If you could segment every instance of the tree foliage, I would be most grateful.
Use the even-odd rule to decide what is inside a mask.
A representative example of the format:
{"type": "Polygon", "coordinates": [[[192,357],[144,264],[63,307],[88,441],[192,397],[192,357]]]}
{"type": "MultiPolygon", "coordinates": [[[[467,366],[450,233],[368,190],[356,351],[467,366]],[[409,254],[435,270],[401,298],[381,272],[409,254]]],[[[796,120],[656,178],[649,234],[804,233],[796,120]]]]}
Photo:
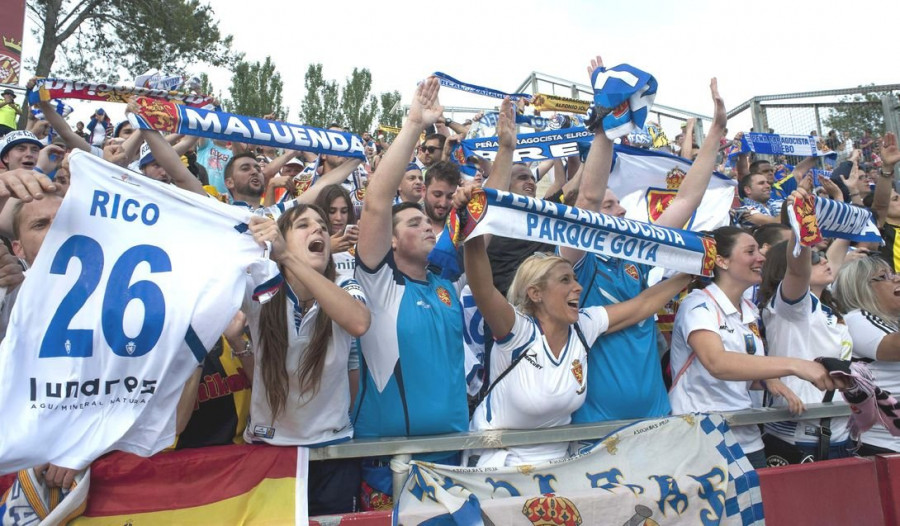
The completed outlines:
{"type": "Polygon", "coordinates": [[[884,131],[884,118],[881,97],[890,93],[873,92],[864,94],[855,94],[851,96],[845,96],[840,99],[840,103],[849,103],[834,107],[833,113],[823,119],[824,126],[839,132],[850,131],[852,137],[861,137],[865,130],[870,130],[876,135],[881,135],[884,131]]]}
{"type": "Polygon", "coordinates": [[[383,92],[380,96],[380,104],[381,108],[379,116],[379,124],[394,127],[401,127],[404,115],[403,109],[400,106],[401,94],[396,90],[392,92],[383,92]]]}
{"type": "Polygon", "coordinates": [[[241,60],[233,70],[232,83],[230,90],[231,99],[227,105],[228,111],[242,115],[261,117],[274,112],[277,119],[285,119],[285,111],[282,105],[282,94],[283,84],[280,74],[276,72],[270,57],[266,57],[265,62],[259,62],[249,63],[241,60]]]}
{"type": "Polygon", "coordinates": [[[220,35],[212,9],[198,0],[27,0],[27,8],[41,24],[35,32],[41,43],[36,69],[37,76],[60,75],[86,80],[117,81],[121,74],[137,75],[154,68],[169,74],[177,74],[198,63],[229,67],[238,59],[231,50],[232,37],[220,35]],[[58,57],[63,57],[62,65],[55,62],[58,57]]]}
{"type": "Polygon", "coordinates": [[[340,121],[347,130],[353,133],[360,134],[365,131],[369,131],[378,108],[377,98],[370,94],[372,78],[369,70],[365,68],[361,69],[354,68],[350,77],[346,79],[345,84],[341,92],[341,116],[340,121]]]}
{"type": "Polygon", "coordinates": [[[324,128],[339,120],[340,114],[340,107],[338,103],[338,85],[334,80],[325,81],[322,72],[322,63],[317,64],[310,64],[305,75],[305,87],[307,91],[300,108],[300,123],[310,126],[324,128]]]}

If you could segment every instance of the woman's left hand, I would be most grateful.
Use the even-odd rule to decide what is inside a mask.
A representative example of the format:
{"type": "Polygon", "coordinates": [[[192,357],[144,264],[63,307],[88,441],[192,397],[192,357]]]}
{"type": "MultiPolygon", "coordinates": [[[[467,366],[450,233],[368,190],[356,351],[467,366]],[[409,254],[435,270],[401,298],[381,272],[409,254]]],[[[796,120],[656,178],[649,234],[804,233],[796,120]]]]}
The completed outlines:
{"type": "Polygon", "coordinates": [[[285,241],[274,219],[253,215],[249,223],[249,229],[255,239],[261,246],[265,246],[266,242],[270,242],[271,246],[270,259],[277,262],[280,261],[285,252],[285,241]]]}
{"type": "Polygon", "coordinates": [[[765,381],[766,390],[772,395],[776,397],[781,397],[785,399],[788,405],[790,412],[795,415],[801,415],[805,410],[805,405],[793,391],[785,385],[778,379],[770,379],[765,381]]]}

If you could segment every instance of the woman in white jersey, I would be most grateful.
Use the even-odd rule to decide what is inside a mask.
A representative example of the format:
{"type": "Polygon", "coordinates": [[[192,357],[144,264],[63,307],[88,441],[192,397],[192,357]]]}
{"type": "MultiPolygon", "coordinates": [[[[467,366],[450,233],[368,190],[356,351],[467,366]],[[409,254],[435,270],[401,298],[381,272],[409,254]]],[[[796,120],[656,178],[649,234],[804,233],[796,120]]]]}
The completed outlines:
{"type": "MultiPolygon", "coordinates": [[[[827,253],[804,247],[797,258],[791,253],[795,238],[792,232],[788,242],[777,243],[768,250],[762,272],[762,283],[759,289],[759,302],[769,356],[793,357],[811,360],[819,356],[850,360],[852,344],[848,328],[837,311],[830,292],[826,288],[831,284],[846,255],[849,244],[847,240],[839,239],[832,242],[827,253]]],[[[766,423],[764,439],[768,466],[772,466],[849,456],[847,417],[803,422],[789,421],[766,423]]],[[[780,379],[804,404],[831,401],[835,393],[829,390],[824,395],[811,384],[794,376],[787,376],[780,379]]],[[[769,405],[773,407],[787,407],[785,398],[774,398],[769,405]]]]}
{"type": "MultiPolygon", "coordinates": [[[[900,275],[894,273],[890,265],[878,256],[871,256],[847,263],[841,269],[835,281],[835,297],[842,311],[853,342],[853,359],[867,363],[878,386],[892,393],[900,393],[900,275]]],[[[862,445],[858,451],[860,455],[869,456],[874,454],[900,452],[900,437],[893,437],[882,425],[876,425],[861,435],[862,445]]]]}
{"type": "MultiPolygon", "coordinates": [[[[466,241],[464,258],[467,279],[476,303],[496,339],[490,365],[495,384],[473,414],[470,430],[546,428],[570,424],[572,413],[583,404],[587,387],[587,352],[601,334],[619,330],[647,319],[687,285],[691,276],[680,274],[646,290],[631,300],[606,307],[578,308],[582,286],[577,282],[571,263],[564,258],[539,254],[529,257],[519,266],[506,298],[495,288],[483,236],[466,241]]],[[[566,457],[568,443],[553,443],[485,450],[468,451],[463,463],[470,466],[510,466],[548,461],[566,457]]]]}
{"type": "MultiPolygon", "coordinates": [[[[300,204],[284,213],[277,221],[254,217],[249,228],[258,242],[272,242],[271,258],[278,263],[284,282],[272,300],[263,305],[245,299],[244,306],[255,348],[255,362],[249,422],[245,432],[245,441],[278,445],[320,446],[351,439],[353,431],[349,418],[350,399],[347,370],[352,338],[360,336],[368,329],[370,318],[363,294],[354,280],[337,280],[331,256],[327,215],[317,207],[300,204]]],[[[309,476],[310,515],[352,512],[359,483],[358,462],[349,459],[310,463],[309,476]]]]}
{"type": "MultiPolygon", "coordinates": [[[[821,365],[813,361],[790,358],[764,356],[763,343],[759,332],[756,307],[741,297],[745,290],[761,281],[761,272],[764,260],[753,237],[740,228],[726,226],[713,231],[717,247],[713,282],[704,288],[692,291],[680,305],[675,321],[670,351],[672,372],[676,374],[669,395],[674,415],[695,412],[731,411],[751,409],[750,388],[755,381],[766,380],[765,387],[772,395],[785,397],[794,412],[802,411],[802,403],[778,378],[792,374],[813,383],[821,390],[834,388],[834,382],[821,365]]],[[[732,427],[732,431],[753,466],[757,468],[766,466],[763,445],[758,425],[732,427]]]]}

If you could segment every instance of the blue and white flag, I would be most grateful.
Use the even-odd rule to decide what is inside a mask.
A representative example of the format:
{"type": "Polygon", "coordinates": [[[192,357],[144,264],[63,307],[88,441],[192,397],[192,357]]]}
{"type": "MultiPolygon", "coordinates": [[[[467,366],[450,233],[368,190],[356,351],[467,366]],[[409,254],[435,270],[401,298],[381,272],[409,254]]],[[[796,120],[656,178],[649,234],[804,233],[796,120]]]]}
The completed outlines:
{"type": "MultiPolygon", "coordinates": [[[[709,237],[683,230],[662,227],[643,222],[601,214],[508,192],[487,188],[475,193],[466,208],[468,215],[466,223],[451,226],[450,238],[456,238],[455,231],[468,232],[467,238],[485,234],[492,234],[517,239],[546,243],[576,249],[696,275],[711,276],[715,257],[715,242],[709,237]]],[[[448,237],[445,231],[441,238],[448,237]]]]}
{"type": "Polygon", "coordinates": [[[501,99],[508,97],[514,102],[523,99],[527,101],[531,101],[532,95],[525,93],[518,93],[510,94],[497,90],[473,84],[466,83],[458,80],[442,72],[435,72],[434,76],[438,78],[441,86],[450,88],[474,94],[501,99]]]}
{"type": "Polygon", "coordinates": [[[593,71],[591,84],[594,90],[593,105],[608,112],[602,119],[603,128],[609,138],[614,139],[621,137],[635,130],[642,130],[657,92],[657,82],[652,75],[627,64],[621,64],[611,68],[598,67],[593,71]]]}
{"type": "MultiPolygon", "coordinates": [[[[579,155],[578,142],[590,143],[593,137],[592,133],[580,127],[517,135],[516,149],[513,156],[513,162],[543,161],[547,159],[568,157],[574,155],[579,155]]],[[[487,138],[468,139],[461,142],[465,159],[473,155],[493,161],[498,149],[498,137],[489,137],[487,138]]]]}
{"type": "Polygon", "coordinates": [[[136,128],[155,130],[228,141],[246,143],[346,157],[365,159],[363,142],[359,137],[348,133],[274,121],[197,108],[161,100],[141,97],[136,99],[140,114],[128,113],[129,122],[136,128]]]}
{"type": "Polygon", "coordinates": [[[828,150],[820,150],[817,146],[817,138],[813,136],[797,135],[783,135],[751,132],[744,134],[741,140],[742,146],[739,153],[753,152],[759,154],[778,155],[782,154],[787,155],[806,157],[815,157],[819,156],[836,157],[838,153],[828,150]]]}
{"type": "Polygon", "coordinates": [[[625,426],[599,441],[592,449],[569,459],[515,467],[487,468],[467,468],[412,461],[409,474],[394,508],[394,524],[486,526],[583,525],[760,525],[764,523],[763,506],[758,477],[721,415],[684,415],[655,420],[648,420],[625,426]]]}
{"type": "MultiPolygon", "coordinates": [[[[58,99],[54,99],[49,101],[55,112],[64,117],[66,117],[73,112],[73,107],[68,105],[58,99]]],[[[31,110],[32,115],[39,120],[46,120],[43,111],[34,106],[31,110]]]]}
{"type": "MultiPolygon", "coordinates": [[[[608,186],[619,198],[628,218],[640,221],[655,223],[675,197],[682,182],[693,163],[677,156],[614,144],[614,158],[608,186]]],[[[729,224],[729,213],[734,197],[735,181],[718,172],[713,172],[710,182],[698,208],[683,229],[695,231],[711,230],[729,224]]]]}

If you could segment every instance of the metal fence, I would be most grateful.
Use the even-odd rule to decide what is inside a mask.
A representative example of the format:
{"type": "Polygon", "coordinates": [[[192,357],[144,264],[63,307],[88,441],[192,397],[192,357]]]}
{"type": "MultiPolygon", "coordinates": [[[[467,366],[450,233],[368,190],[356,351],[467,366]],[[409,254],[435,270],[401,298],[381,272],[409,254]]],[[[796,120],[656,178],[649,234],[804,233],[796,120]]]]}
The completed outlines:
{"type": "MultiPolygon", "coordinates": [[[[635,419],[603,422],[592,424],[580,424],[533,430],[500,430],[429,436],[403,437],[388,437],[369,439],[356,439],[339,444],[310,450],[310,460],[327,460],[345,458],[392,456],[391,468],[393,472],[395,500],[403,486],[408,470],[408,464],[413,454],[487,448],[500,448],[533,444],[593,440],[604,438],[622,427],[645,419],[635,419]]],[[[847,417],[851,414],[849,406],[841,401],[808,405],[806,412],[800,416],[793,415],[786,409],[764,408],[720,413],[730,426],[752,425],[770,422],[818,420],[825,418],[847,417]]]]}

